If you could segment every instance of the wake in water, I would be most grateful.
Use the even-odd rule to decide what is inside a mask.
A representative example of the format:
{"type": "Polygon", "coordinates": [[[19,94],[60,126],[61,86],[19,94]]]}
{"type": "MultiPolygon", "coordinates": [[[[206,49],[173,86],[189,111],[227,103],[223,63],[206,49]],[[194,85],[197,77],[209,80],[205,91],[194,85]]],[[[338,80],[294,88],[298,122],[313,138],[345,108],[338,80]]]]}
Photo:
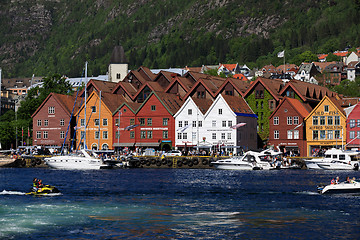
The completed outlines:
{"type": "MultiPolygon", "coordinates": [[[[26,195],[26,193],[24,192],[12,191],[2,190],[4,191],[0,192],[0,195],[26,195]]],[[[40,195],[37,196],[58,196],[63,194],[61,193],[49,193],[48,194],[40,195]]]]}
{"type": "Polygon", "coordinates": [[[4,191],[0,192],[0,195],[25,195],[26,193],[25,192],[11,191],[3,190],[4,191]]]}

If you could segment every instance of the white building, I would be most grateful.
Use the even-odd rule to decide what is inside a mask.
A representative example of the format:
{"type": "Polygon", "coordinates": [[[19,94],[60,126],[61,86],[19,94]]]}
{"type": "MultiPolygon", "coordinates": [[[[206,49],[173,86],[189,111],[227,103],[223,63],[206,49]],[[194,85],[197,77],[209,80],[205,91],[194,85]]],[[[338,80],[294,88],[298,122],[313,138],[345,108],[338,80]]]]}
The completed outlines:
{"type": "Polygon", "coordinates": [[[219,95],[215,100],[203,99],[196,99],[188,98],[178,112],[174,115],[175,119],[175,146],[181,149],[188,147],[192,147],[199,150],[204,149],[211,151],[220,151],[222,150],[235,153],[241,151],[240,149],[246,150],[251,149],[255,150],[257,147],[257,136],[256,132],[257,118],[243,98],[239,97],[219,95]],[[239,123],[244,123],[244,126],[236,128],[230,128],[239,123]]]}

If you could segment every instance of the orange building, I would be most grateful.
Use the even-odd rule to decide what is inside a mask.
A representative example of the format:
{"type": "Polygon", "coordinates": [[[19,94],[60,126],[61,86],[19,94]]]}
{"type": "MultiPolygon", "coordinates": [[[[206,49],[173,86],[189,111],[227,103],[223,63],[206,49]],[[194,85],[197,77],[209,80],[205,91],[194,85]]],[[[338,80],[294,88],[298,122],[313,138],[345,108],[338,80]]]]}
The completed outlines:
{"type": "Polygon", "coordinates": [[[105,92],[104,93],[95,91],[93,91],[87,99],[86,104],[86,121],[85,118],[85,104],[83,104],[77,113],[77,133],[76,131],[77,140],[76,145],[78,149],[84,147],[84,141],[86,144],[87,148],[91,149],[100,150],[104,150],[113,149],[113,121],[112,114],[116,109],[119,106],[125,101],[124,97],[120,95],[117,95],[105,92]]]}

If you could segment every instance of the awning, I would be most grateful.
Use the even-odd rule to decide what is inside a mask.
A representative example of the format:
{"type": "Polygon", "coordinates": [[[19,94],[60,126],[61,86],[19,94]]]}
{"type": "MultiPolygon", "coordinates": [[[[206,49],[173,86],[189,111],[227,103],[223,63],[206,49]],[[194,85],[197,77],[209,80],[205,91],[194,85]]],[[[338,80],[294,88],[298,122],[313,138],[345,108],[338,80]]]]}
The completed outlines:
{"type": "Polygon", "coordinates": [[[134,146],[135,143],[115,143],[114,142],[113,147],[130,147],[134,146]]]}
{"type": "Polygon", "coordinates": [[[142,147],[157,147],[161,144],[158,142],[145,142],[143,143],[136,143],[135,146],[142,147]]]}

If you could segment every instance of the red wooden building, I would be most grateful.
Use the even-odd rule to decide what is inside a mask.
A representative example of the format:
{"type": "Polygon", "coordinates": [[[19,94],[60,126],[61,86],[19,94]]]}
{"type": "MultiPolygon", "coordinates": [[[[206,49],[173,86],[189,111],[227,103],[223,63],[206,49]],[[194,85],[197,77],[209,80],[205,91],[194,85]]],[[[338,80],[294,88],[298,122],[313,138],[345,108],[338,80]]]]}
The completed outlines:
{"type": "Polygon", "coordinates": [[[274,146],[275,149],[279,149],[283,152],[292,153],[296,155],[303,156],[307,156],[306,145],[306,133],[304,123],[304,118],[308,115],[311,110],[310,107],[302,103],[297,99],[285,97],[280,103],[273,113],[269,116],[269,144],[274,146]]]}
{"type": "MultiPolygon", "coordinates": [[[[73,141],[74,135],[75,118],[71,116],[73,109],[75,100],[74,96],[51,93],[43,102],[34,113],[32,116],[33,120],[33,145],[57,147],[61,147],[66,137],[65,145],[69,148],[71,145],[71,141],[73,141]]],[[[81,100],[79,100],[77,106],[75,104],[74,113],[78,110],[81,100]]]]}
{"type": "Polygon", "coordinates": [[[357,148],[357,150],[360,150],[360,102],[355,105],[353,109],[349,114],[346,121],[346,131],[347,141],[346,148],[349,149],[353,148],[357,148]]]}
{"type": "Polygon", "coordinates": [[[114,147],[121,147],[144,148],[151,147],[160,150],[168,151],[175,145],[175,122],[173,115],[179,110],[183,103],[183,101],[174,94],[170,94],[161,92],[151,92],[144,102],[136,109],[136,103],[124,103],[113,113],[114,131],[114,147]],[[121,112],[120,117],[120,121],[119,118],[119,112],[121,112]],[[120,139],[116,137],[120,135],[120,139]]]}

